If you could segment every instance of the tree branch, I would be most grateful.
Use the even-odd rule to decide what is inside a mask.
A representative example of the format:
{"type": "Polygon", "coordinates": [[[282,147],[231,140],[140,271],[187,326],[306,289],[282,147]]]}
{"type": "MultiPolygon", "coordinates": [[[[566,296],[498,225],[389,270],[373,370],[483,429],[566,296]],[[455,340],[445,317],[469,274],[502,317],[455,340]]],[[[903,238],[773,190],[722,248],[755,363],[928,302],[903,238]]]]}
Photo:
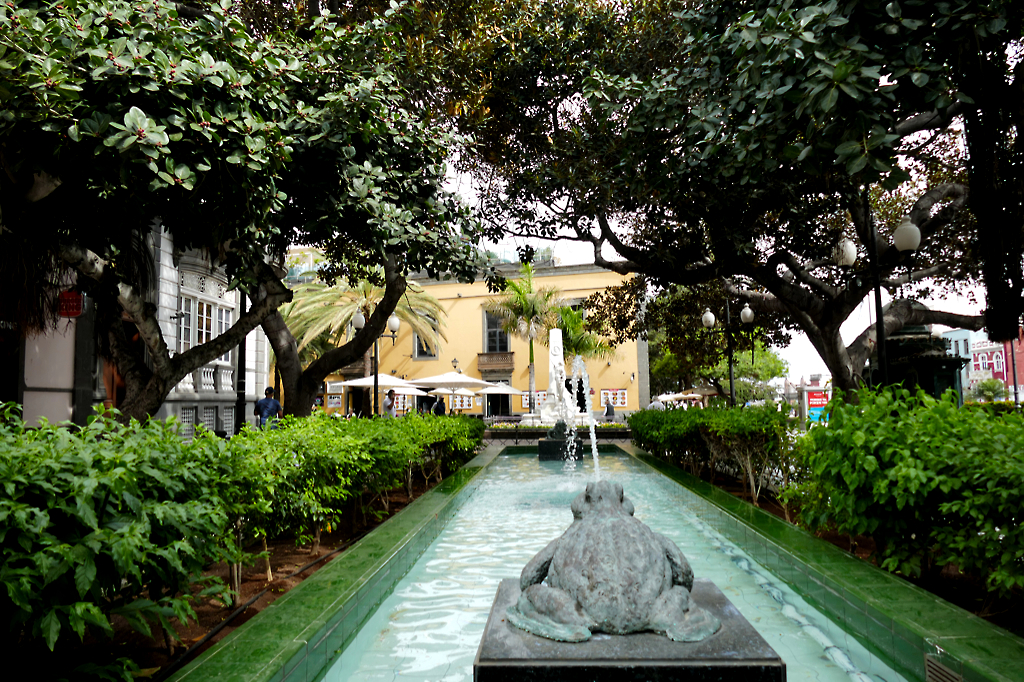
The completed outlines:
{"type": "Polygon", "coordinates": [[[942,111],[937,109],[930,112],[920,113],[897,124],[894,132],[901,137],[905,137],[920,131],[948,127],[952,120],[969,110],[963,102],[956,102],[942,111]]]}
{"type": "Polygon", "coordinates": [[[884,287],[888,289],[892,289],[902,285],[923,280],[924,279],[948,272],[952,264],[948,262],[926,268],[894,278],[883,280],[879,283],[884,287]]]}

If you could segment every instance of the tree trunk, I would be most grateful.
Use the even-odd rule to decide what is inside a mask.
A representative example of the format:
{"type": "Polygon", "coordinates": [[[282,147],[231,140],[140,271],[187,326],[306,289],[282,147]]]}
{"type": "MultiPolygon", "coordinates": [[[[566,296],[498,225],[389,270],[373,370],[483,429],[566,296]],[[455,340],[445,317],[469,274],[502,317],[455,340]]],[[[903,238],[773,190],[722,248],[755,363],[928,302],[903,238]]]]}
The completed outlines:
{"type": "Polygon", "coordinates": [[[406,291],[407,281],[398,270],[393,256],[387,256],[384,261],[385,283],[385,292],[363,329],[358,331],[352,339],[341,347],[332,349],[302,370],[298,357],[297,344],[281,315],[269,316],[263,327],[274,350],[282,375],[284,394],[290,398],[283,407],[285,414],[297,416],[306,416],[310,415],[321,385],[327,376],[369,352],[374,342],[386,328],[387,320],[406,291]]]}
{"type": "Polygon", "coordinates": [[[99,304],[108,306],[111,313],[104,316],[112,358],[125,381],[126,397],[120,408],[124,421],[132,418],[143,420],[154,414],[161,406],[169,393],[186,375],[211,362],[237,346],[242,338],[282,304],[291,300],[292,295],[267,263],[257,263],[253,271],[265,294],[224,333],[205,343],[197,345],[181,353],[173,353],[167,344],[154,306],[143,298],[131,284],[121,281],[98,255],[76,244],[61,244],[60,251],[62,260],[82,276],[88,277],[108,286],[113,295],[98,300],[99,304]],[[127,339],[124,328],[125,320],[132,322],[138,338],[127,339]],[[145,361],[136,340],[144,344],[148,352],[149,364],[145,361]]]}
{"type": "Polygon", "coordinates": [[[534,342],[531,338],[529,341],[529,399],[528,403],[529,407],[529,412],[536,415],[536,393],[535,370],[534,342]]]}
{"type": "Polygon", "coordinates": [[[265,567],[266,579],[269,583],[274,580],[270,560],[266,534],[261,535],[261,546],[265,567]]]}

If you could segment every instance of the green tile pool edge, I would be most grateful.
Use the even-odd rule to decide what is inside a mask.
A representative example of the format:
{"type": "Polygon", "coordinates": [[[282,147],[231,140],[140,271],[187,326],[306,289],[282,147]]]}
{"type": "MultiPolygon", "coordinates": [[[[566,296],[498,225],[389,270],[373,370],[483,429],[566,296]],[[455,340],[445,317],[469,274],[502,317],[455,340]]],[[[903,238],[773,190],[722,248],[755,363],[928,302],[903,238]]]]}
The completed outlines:
{"type": "Polygon", "coordinates": [[[408,571],[478,484],[477,475],[505,449],[499,445],[490,445],[457,472],[417,499],[215,645],[195,660],[169,678],[169,682],[243,681],[248,682],[313,682],[321,677],[397,583],[408,571]]]}
{"type": "Polygon", "coordinates": [[[697,514],[838,624],[910,681],[924,682],[926,657],[941,664],[967,682],[1024,682],[1024,640],[974,615],[848,553],[631,445],[620,448],[692,493],[697,514]]]}
{"type": "MultiPolygon", "coordinates": [[[[839,623],[869,649],[910,680],[923,681],[926,655],[969,682],[1003,682],[1024,681],[1018,669],[1024,657],[1024,640],[852,556],[845,552],[630,445],[601,444],[598,452],[623,451],[678,483],[692,494],[698,515],[791,586],[799,594],[839,623]]],[[[317,682],[381,603],[479,483],[476,476],[500,454],[533,454],[535,446],[505,446],[493,444],[455,474],[408,506],[169,679],[175,681],[317,682]]]]}

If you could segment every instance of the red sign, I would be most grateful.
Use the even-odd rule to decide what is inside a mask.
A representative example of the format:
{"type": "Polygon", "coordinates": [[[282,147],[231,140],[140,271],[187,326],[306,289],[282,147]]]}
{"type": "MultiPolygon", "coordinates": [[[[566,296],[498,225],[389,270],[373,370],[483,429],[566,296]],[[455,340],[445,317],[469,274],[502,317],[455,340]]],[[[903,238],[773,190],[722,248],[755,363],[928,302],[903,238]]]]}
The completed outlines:
{"type": "Polygon", "coordinates": [[[79,292],[71,291],[64,291],[59,294],[58,301],[58,316],[65,318],[75,318],[83,314],[85,296],[79,292]]]}
{"type": "Polygon", "coordinates": [[[808,408],[823,408],[827,405],[829,398],[827,392],[823,391],[808,391],[807,396],[808,404],[808,408]]]}

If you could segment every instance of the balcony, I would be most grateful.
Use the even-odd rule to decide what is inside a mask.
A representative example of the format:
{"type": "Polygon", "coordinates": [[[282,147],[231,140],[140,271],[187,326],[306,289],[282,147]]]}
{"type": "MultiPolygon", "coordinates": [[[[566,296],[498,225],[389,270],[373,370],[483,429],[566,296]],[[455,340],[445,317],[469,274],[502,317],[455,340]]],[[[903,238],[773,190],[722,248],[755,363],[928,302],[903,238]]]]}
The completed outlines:
{"type": "Polygon", "coordinates": [[[514,368],[514,352],[498,352],[496,353],[478,353],[478,360],[477,364],[478,368],[481,373],[485,372],[504,371],[511,372],[514,368]]]}

